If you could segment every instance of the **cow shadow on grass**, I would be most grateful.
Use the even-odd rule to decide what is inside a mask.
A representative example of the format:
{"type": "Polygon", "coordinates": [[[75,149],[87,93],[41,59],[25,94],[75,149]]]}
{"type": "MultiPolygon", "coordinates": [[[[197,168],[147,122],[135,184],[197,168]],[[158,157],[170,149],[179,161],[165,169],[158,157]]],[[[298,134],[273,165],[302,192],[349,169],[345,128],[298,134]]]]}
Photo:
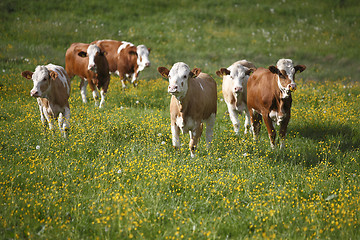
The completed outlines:
{"type": "Polygon", "coordinates": [[[299,136],[307,139],[311,139],[318,142],[323,141],[323,142],[332,141],[332,140],[338,143],[337,148],[342,152],[350,151],[360,147],[360,131],[345,125],[327,125],[329,126],[321,125],[312,125],[310,126],[292,126],[291,131],[296,132],[300,135],[299,136]]]}

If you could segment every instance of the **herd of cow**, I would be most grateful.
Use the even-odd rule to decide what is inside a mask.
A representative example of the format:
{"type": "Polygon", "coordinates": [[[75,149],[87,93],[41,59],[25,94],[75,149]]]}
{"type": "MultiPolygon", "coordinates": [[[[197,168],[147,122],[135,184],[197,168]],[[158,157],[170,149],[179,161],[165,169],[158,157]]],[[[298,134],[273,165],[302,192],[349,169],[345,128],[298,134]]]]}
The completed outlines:
{"type": "MultiPolygon", "coordinates": [[[[68,99],[70,95],[71,78],[76,75],[81,78],[80,89],[83,102],[87,103],[86,92],[86,85],[90,86],[96,105],[102,108],[110,80],[110,74],[115,73],[120,77],[123,87],[127,87],[124,82],[128,81],[136,86],[139,72],[150,66],[149,55],[150,49],[143,45],[136,46],[129,42],[110,40],[99,40],[89,44],[79,43],[74,43],[67,49],[65,57],[65,68],[51,64],[36,67],[35,72],[27,71],[22,72],[22,76],[33,81],[33,87],[29,94],[37,99],[41,116],[41,120],[44,125],[48,124],[50,129],[54,129],[52,121],[58,119],[59,127],[65,137],[69,128],[70,110],[68,99]],[[98,102],[100,88],[101,101],[99,105],[98,102]]],[[[240,123],[237,115],[245,113],[244,135],[249,129],[257,140],[263,118],[269,135],[271,147],[274,148],[276,135],[274,123],[280,126],[280,148],[283,148],[287,128],[290,118],[290,113],[292,101],[291,93],[296,90],[295,73],[303,71],[307,68],[303,65],[294,66],[291,59],[280,59],[275,66],[271,65],[267,68],[256,68],[254,64],[245,60],[237,61],[227,68],[220,68],[215,74],[223,79],[222,90],[229,114],[235,133],[239,133],[240,123]]],[[[198,68],[190,69],[188,65],[182,62],[174,63],[170,70],[165,67],[158,67],[158,72],[165,78],[169,80],[168,92],[172,95],[170,107],[172,143],[175,148],[180,148],[180,132],[190,132],[190,152],[192,157],[202,133],[204,122],[206,126],[206,139],[207,147],[211,144],[217,109],[217,85],[214,79],[208,74],[204,73],[198,68]]]]}

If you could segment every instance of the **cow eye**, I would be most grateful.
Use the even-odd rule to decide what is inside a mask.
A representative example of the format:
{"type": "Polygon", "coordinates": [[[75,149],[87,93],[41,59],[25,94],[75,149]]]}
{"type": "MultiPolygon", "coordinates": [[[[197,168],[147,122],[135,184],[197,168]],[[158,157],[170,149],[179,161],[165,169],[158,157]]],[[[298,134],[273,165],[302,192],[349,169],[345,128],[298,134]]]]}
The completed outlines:
{"type": "Polygon", "coordinates": [[[183,78],[186,79],[186,75],[184,75],[183,78]]]}

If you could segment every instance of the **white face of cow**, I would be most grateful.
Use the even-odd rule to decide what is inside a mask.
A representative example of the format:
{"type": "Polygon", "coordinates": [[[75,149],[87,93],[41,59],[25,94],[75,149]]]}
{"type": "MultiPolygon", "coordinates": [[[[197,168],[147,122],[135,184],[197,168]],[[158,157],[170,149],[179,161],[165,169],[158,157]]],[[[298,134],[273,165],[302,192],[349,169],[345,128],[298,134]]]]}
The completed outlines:
{"type": "Polygon", "coordinates": [[[182,62],[179,62],[174,64],[169,73],[169,81],[168,92],[178,98],[178,99],[183,97],[186,95],[188,88],[188,80],[190,73],[190,69],[188,65],[182,62]]]}
{"type": "Polygon", "coordinates": [[[137,55],[138,53],[137,63],[139,67],[139,71],[142,71],[145,67],[149,67],[151,63],[150,62],[149,57],[150,49],[146,48],[146,46],[144,45],[140,45],[138,46],[137,47],[137,55]]]}
{"type": "Polygon", "coordinates": [[[242,93],[246,87],[246,83],[249,77],[249,69],[240,64],[236,64],[229,67],[228,69],[230,72],[229,76],[228,74],[223,77],[228,79],[231,83],[232,88],[232,92],[235,94],[242,93]]]}
{"type": "Polygon", "coordinates": [[[291,59],[280,59],[277,63],[277,68],[278,68],[280,72],[284,73],[288,76],[287,77],[290,81],[289,83],[285,83],[288,85],[284,86],[282,85],[283,88],[288,92],[292,91],[296,89],[296,84],[294,80],[295,70],[293,63],[291,59]]]}
{"type": "Polygon", "coordinates": [[[94,44],[90,44],[87,50],[87,56],[89,57],[88,70],[92,70],[92,71],[96,72],[96,68],[95,59],[96,56],[101,53],[101,52],[100,48],[96,45],[94,44]]]}
{"type": "Polygon", "coordinates": [[[34,97],[44,97],[50,85],[50,81],[51,79],[49,70],[44,66],[37,66],[34,73],[32,74],[33,86],[32,90],[30,91],[30,95],[34,97]]]}

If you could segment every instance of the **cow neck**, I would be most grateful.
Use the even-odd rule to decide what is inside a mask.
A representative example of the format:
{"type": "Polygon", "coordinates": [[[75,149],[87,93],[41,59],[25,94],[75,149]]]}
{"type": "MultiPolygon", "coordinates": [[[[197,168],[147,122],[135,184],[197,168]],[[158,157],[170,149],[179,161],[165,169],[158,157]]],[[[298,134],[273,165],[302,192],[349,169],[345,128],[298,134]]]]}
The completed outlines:
{"type": "Polygon", "coordinates": [[[281,85],[280,78],[277,74],[277,84],[280,91],[280,99],[285,99],[290,97],[291,95],[291,93],[288,93],[286,89],[287,88],[285,88],[281,85]]]}

